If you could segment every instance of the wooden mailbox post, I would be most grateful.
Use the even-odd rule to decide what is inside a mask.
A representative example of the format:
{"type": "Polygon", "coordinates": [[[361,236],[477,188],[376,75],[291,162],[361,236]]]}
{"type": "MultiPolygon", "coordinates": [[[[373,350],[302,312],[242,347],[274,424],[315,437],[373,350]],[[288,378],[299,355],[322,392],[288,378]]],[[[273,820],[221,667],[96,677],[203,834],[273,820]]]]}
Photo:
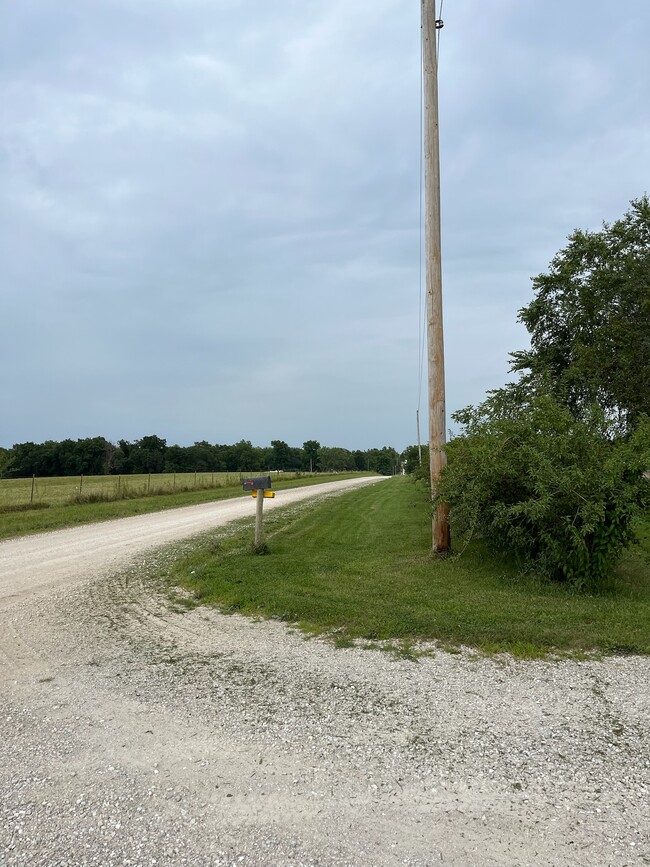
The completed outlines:
{"type": "Polygon", "coordinates": [[[263,502],[265,498],[275,498],[275,492],[271,491],[271,476],[263,476],[261,477],[255,477],[243,480],[243,491],[250,491],[253,497],[257,499],[256,510],[256,517],[254,546],[256,550],[262,546],[263,542],[263,528],[262,524],[263,514],[263,502]]]}

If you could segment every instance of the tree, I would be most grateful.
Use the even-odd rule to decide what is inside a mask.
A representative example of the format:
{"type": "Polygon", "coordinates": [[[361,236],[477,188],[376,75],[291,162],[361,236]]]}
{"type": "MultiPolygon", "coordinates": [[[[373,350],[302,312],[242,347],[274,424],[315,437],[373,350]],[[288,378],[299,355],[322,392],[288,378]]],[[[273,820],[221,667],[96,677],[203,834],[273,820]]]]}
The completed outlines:
{"type": "Polygon", "coordinates": [[[134,443],[129,453],[129,458],[131,466],[131,471],[135,473],[158,473],[163,471],[165,462],[165,454],[167,446],[166,440],[154,435],[150,435],[142,438],[134,443]]]}
{"type": "Polygon", "coordinates": [[[286,442],[279,440],[272,440],[271,445],[272,449],[271,464],[270,468],[277,470],[284,470],[289,468],[290,460],[290,448],[286,442]]]}
{"type": "Polygon", "coordinates": [[[478,408],[469,407],[454,414],[453,418],[464,426],[464,433],[447,444],[448,465],[437,488],[436,502],[449,502],[455,532],[470,537],[474,534],[484,537],[489,545],[515,554],[537,572],[580,589],[592,587],[608,578],[623,548],[633,540],[633,518],[650,503],[650,485],[643,474],[650,456],[650,421],[643,417],[631,435],[612,440],[605,412],[595,405],[583,411],[584,418],[577,420],[569,408],[549,395],[534,395],[528,403],[517,405],[509,391],[496,391],[478,408]]]}
{"type": "Polygon", "coordinates": [[[11,451],[5,448],[0,447],[0,478],[3,478],[9,471],[11,467],[12,457],[11,451]]]}
{"type": "Polygon", "coordinates": [[[386,446],[379,449],[372,449],[367,452],[369,459],[369,469],[384,475],[391,475],[399,471],[399,454],[391,447],[386,446]]]}
{"type": "Polygon", "coordinates": [[[650,415],[650,201],[647,195],[631,202],[631,207],[622,218],[596,232],[577,230],[568,237],[569,244],[554,257],[547,272],[533,279],[534,299],[518,313],[531,336],[530,350],[512,353],[514,371],[524,372],[522,383],[533,389],[551,388],[558,399],[566,403],[577,418],[588,417],[592,403],[597,402],[608,416],[613,431],[625,432],[634,428],[643,414],[650,415]]]}
{"type": "Polygon", "coordinates": [[[319,458],[320,443],[316,440],[308,440],[303,443],[303,468],[311,472],[317,472],[320,468],[320,456],[319,458]]]}
{"type": "Polygon", "coordinates": [[[320,447],[318,454],[320,465],[325,472],[340,472],[354,468],[354,456],[347,449],[340,447],[320,447]]]}
{"type": "Polygon", "coordinates": [[[259,469],[257,450],[253,447],[251,442],[246,440],[241,440],[233,446],[228,446],[227,461],[227,471],[251,471],[259,469]]]}
{"type": "Polygon", "coordinates": [[[428,462],[428,446],[419,447],[416,445],[411,445],[405,449],[401,456],[401,463],[408,474],[414,474],[421,466],[425,466],[428,474],[429,463],[428,462]],[[420,452],[422,456],[422,460],[420,462],[420,452]]]}

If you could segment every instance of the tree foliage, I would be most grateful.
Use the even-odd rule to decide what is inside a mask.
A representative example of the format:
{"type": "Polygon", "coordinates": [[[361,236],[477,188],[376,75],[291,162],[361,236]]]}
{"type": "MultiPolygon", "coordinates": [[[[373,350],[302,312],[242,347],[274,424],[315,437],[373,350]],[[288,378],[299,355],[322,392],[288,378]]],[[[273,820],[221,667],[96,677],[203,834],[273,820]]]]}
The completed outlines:
{"type": "Polygon", "coordinates": [[[12,457],[11,451],[0,446],[0,478],[6,475],[10,468],[11,467],[12,457]]]}
{"type": "Polygon", "coordinates": [[[304,457],[303,468],[310,471],[317,472],[320,468],[320,452],[321,444],[316,440],[308,440],[303,443],[303,453],[304,457]]]}
{"type": "Polygon", "coordinates": [[[650,484],[644,474],[650,463],[650,201],[647,196],[633,202],[623,218],[597,232],[575,231],[544,273],[533,280],[535,298],[519,313],[531,336],[530,350],[513,353],[513,369],[520,372],[519,380],[491,393],[478,408],[468,407],[452,416],[463,426],[463,433],[447,445],[448,463],[436,492],[436,502],[448,502],[456,534],[481,534],[491,546],[514,552],[536,571],[579,588],[590,587],[608,578],[622,549],[632,541],[634,516],[650,504],[650,484]]]}
{"type": "Polygon", "coordinates": [[[650,422],[641,418],[632,436],[613,440],[608,435],[608,421],[600,407],[584,408],[584,419],[576,419],[570,409],[550,396],[535,395],[527,404],[516,405],[508,392],[495,392],[479,408],[467,407],[453,417],[464,426],[464,434],[451,440],[447,447],[448,464],[437,490],[437,501],[449,503],[456,534],[470,536],[475,533],[487,539],[491,546],[513,552],[527,565],[546,577],[567,582],[577,588],[589,588],[607,579],[621,551],[633,538],[633,517],[650,503],[650,483],[642,476],[650,458],[650,422]]]}
{"type": "Polygon", "coordinates": [[[622,218],[596,232],[577,230],[568,237],[569,244],[554,257],[547,272],[536,277],[533,282],[535,297],[518,315],[532,337],[530,350],[513,353],[513,370],[525,373],[523,382],[535,388],[541,382],[551,387],[559,400],[565,402],[577,417],[588,417],[594,402],[601,406],[610,419],[612,430],[629,431],[635,426],[642,415],[650,415],[650,202],[647,195],[630,203],[630,208],[622,218]]]}

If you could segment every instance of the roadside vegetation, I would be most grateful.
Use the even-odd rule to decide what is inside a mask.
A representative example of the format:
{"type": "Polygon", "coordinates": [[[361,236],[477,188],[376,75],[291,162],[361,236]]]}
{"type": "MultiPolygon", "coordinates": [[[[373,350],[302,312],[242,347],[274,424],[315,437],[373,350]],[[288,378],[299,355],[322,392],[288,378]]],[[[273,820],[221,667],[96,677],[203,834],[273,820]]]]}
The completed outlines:
{"type": "Polygon", "coordinates": [[[282,618],[309,631],[331,633],[340,644],[354,640],[415,642],[426,640],[530,656],[554,653],[626,652],[650,654],[650,462],[650,199],[633,200],[625,216],[597,232],[576,230],[545,272],[533,280],[534,299],[518,315],[530,334],[530,349],[510,355],[517,381],[489,393],[479,407],[466,407],[454,415],[462,430],[447,446],[448,464],[436,489],[434,503],[449,503],[454,555],[447,559],[431,558],[431,492],[415,446],[401,457],[412,478],[402,478],[325,503],[280,524],[270,544],[271,557],[255,558],[239,535],[224,541],[220,550],[200,550],[177,565],[174,581],[193,592],[195,598],[226,610],[282,618]]]}
{"type": "Polygon", "coordinates": [[[603,583],[596,593],[586,594],[523,570],[515,558],[490,551],[483,540],[473,538],[462,552],[447,559],[431,558],[430,495],[424,485],[409,478],[400,477],[306,507],[274,512],[267,521],[269,556],[259,557],[250,552],[251,528],[208,539],[175,563],[168,578],[171,587],[182,587],[186,593],[172,595],[182,605],[210,604],[228,612],[276,618],[298,625],[308,634],[327,634],[341,646],[360,638],[366,644],[388,641],[408,655],[417,656],[417,642],[433,641],[448,651],[467,645],[489,653],[506,651],[521,657],[592,653],[650,653],[650,517],[638,521],[641,542],[625,549],[611,582],[603,583]]]}
{"type": "MultiPolygon", "coordinates": [[[[650,201],[647,195],[633,201],[623,217],[595,232],[575,230],[544,272],[533,279],[533,300],[518,312],[530,335],[530,349],[511,353],[511,368],[519,379],[489,393],[478,407],[468,406],[452,415],[462,430],[447,446],[448,465],[436,487],[436,501],[448,504],[457,542],[479,537],[491,550],[515,553],[528,569],[588,593],[611,581],[620,557],[633,538],[636,524],[650,506],[650,280],[650,201]]],[[[404,457],[409,471],[422,473],[412,446],[404,457]]]]}
{"type": "MultiPolygon", "coordinates": [[[[32,479],[0,480],[0,539],[14,537],[77,525],[165,510],[239,496],[251,496],[243,493],[239,473],[182,474],[130,476],[121,479],[115,476],[88,477],[83,479],[71,477],[39,480],[35,496],[31,496],[32,479]]],[[[275,490],[363,476],[369,473],[335,473],[329,474],[273,473],[273,486],[275,490]]]]}

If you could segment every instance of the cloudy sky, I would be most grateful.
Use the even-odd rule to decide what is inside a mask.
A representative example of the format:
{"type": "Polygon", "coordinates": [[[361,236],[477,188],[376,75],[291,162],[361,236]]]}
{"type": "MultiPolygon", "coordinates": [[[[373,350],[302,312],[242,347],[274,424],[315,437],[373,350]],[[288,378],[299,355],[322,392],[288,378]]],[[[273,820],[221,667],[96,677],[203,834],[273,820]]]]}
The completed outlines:
{"type": "MultiPolygon", "coordinates": [[[[285,440],[295,446],[310,438],[355,449],[390,444],[400,449],[416,440],[419,357],[420,0],[0,0],[0,395],[0,444],[102,435],[113,440],[155,433],[173,443],[285,440]]],[[[440,68],[444,287],[448,412],[477,401],[508,378],[508,352],[526,346],[526,333],[516,321],[517,310],[531,299],[530,278],[544,269],[574,227],[594,228],[623,214],[630,200],[650,188],[650,3],[646,0],[489,0],[444,0],[440,68]]]]}

